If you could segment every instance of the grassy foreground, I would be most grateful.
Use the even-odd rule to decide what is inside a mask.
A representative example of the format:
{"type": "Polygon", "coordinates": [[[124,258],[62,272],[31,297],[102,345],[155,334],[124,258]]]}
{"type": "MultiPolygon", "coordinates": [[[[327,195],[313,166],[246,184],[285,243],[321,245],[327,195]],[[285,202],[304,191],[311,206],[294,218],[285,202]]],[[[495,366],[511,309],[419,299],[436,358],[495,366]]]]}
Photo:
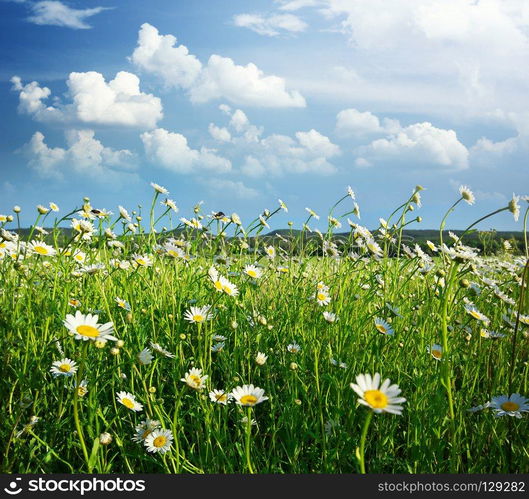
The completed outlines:
{"type": "MultiPolygon", "coordinates": [[[[352,191],[338,201],[329,215],[329,230],[313,245],[294,254],[258,242],[275,212],[266,211],[245,227],[237,215],[202,215],[197,205],[192,219],[180,219],[184,231],[177,240],[152,232],[176,212],[171,200],[163,201],[162,213],[156,214],[165,189],[154,184],[153,204],[147,220],[120,207],[118,216],[92,208],[86,199],[83,208],[56,219],[55,225],[70,221],[76,236],[62,245],[45,244],[39,226],[56,214],[41,206],[34,228],[24,242],[12,232],[17,222],[4,217],[0,239],[0,327],[2,374],[0,379],[2,472],[332,473],[484,473],[529,471],[528,428],[528,339],[529,311],[527,246],[522,257],[510,254],[508,243],[502,256],[485,259],[456,236],[426,251],[401,244],[402,229],[417,218],[412,211],[420,205],[420,186],[374,233],[349,220],[350,238],[338,247],[330,240],[333,231],[359,212],[352,191]],[[380,383],[358,375],[381,373],[380,383]],[[338,208],[349,212],[340,217],[332,213],[338,208]],[[245,241],[256,236],[251,248],[245,241]]],[[[472,192],[462,187],[461,196],[450,209],[473,200],[472,192]]],[[[520,215],[517,197],[504,209],[520,215]]],[[[309,210],[305,232],[316,214],[309,210]]]]}

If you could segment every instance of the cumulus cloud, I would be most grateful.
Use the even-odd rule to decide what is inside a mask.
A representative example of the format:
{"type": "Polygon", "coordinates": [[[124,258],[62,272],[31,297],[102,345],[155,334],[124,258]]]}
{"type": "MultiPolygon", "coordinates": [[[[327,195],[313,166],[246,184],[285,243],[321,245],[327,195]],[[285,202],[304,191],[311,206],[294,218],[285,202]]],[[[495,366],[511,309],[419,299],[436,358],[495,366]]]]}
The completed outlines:
{"type": "Polygon", "coordinates": [[[123,171],[136,169],[136,157],[130,150],[115,150],[105,146],[95,138],[94,130],[67,130],[66,135],[67,148],[55,147],[50,147],[46,144],[44,135],[40,132],[36,132],[28,143],[21,148],[21,152],[27,157],[29,166],[43,178],[63,179],[73,175],[79,175],[105,182],[115,179],[118,175],[117,171],[123,171]]]}
{"type": "Polygon", "coordinates": [[[327,137],[316,130],[302,131],[296,132],[293,137],[276,133],[265,137],[263,127],[257,127],[251,123],[244,112],[238,109],[233,111],[225,106],[222,110],[230,119],[227,127],[231,132],[231,141],[228,152],[237,157],[242,157],[240,172],[244,175],[255,178],[263,177],[267,175],[280,176],[290,173],[312,173],[320,175],[328,175],[336,172],[336,168],[329,160],[341,154],[340,148],[327,137]]]}
{"type": "Polygon", "coordinates": [[[325,0],[274,0],[275,2],[280,4],[279,9],[285,11],[294,11],[299,10],[303,8],[310,7],[315,7],[323,4],[325,0]]]}
{"type": "Polygon", "coordinates": [[[223,98],[235,104],[259,107],[303,107],[307,104],[300,92],[287,90],[285,79],[272,75],[267,76],[255,64],[250,63],[245,66],[237,65],[232,59],[214,54],[210,56],[208,62],[204,65],[182,45],[176,46],[177,40],[173,35],[161,35],[154,26],[146,23],[140,27],[137,46],[130,59],[139,68],[160,78],[166,86],[185,89],[193,103],[202,103],[216,99],[223,98]]]}
{"type": "Polygon", "coordinates": [[[269,15],[257,14],[249,14],[245,13],[234,16],[233,21],[235,26],[247,28],[261,35],[274,37],[284,33],[298,33],[303,31],[307,28],[307,24],[294,14],[273,14],[269,15]]]}
{"type": "Polygon", "coordinates": [[[194,173],[200,174],[204,172],[213,171],[219,173],[224,173],[231,170],[231,163],[229,160],[217,155],[215,150],[211,150],[203,147],[199,150],[192,149],[188,144],[187,138],[179,133],[171,132],[162,128],[158,128],[152,131],[143,133],[141,137],[147,157],[153,162],[165,168],[174,172],[183,174],[194,173]]]}
{"type": "Polygon", "coordinates": [[[356,136],[361,137],[366,135],[375,134],[393,133],[399,130],[401,124],[396,120],[385,118],[381,122],[378,117],[368,111],[362,112],[354,108],[350,108],[339,112],[337,116],[336,127],[336,131],[343,136],[356,136]]]}
{"type": "Polygon", "coordinates": [[[83,9],[78,9],[72,8],[59,1],[53,1],[40,1],[30,5],[32,15],[26,19],[33,24],[42,25],[49,25],[65,27],[76,29],[89,29],[92,27],[85,21],[90,17],[109,9],[108,7],[99,7],[83,9]]]}
{"type": "Polygon", "coordinates": [[[100,125],[120,125],[143,128],[154,128],[157,122],[163,117],[161,100],[153,95],[141,92],[139,78],[134,74],[123,71],[117,73],[114,79],[107,83],[102,74],[94,71],[81,73],[75,72],[70,73],[67,83],[69,96],[72,102],[64,104],[58,101],[49,106],[44,103],[51,95],[50,89],[46,87],[40,87],[36,81],[24,85],[18,76],[12,77],[13,89],[19,93],[19,112],[31,115],[38,121],[77,121],[85,124],[100,125]]]}
{"type": "MultiPolygon", "coordinates": [[[[458,139],[455,131],[437,128],[428,122],[413,124],[403,128],[397,133],[372,141],[369,145],[359,147],[357,153],[362,162],[392,164],[396,166],[415,167],[423,168],[430,165],[445,169],[460,170],[468,168],[469,164],[469,151],[458,139]]],[[[369,166],[364,163],[358,166],[369,166]]]]}
{"type": "Polygon", "coordinates": [[[205,179],[204,182],[208,187],[211,193],[217,196],[220,194],[223,196],[231,197],[233,196],[240,199],[253,199],[259,196],[259,192],[255,189],[247,186],[241,181],[235,181],[226,179],[212,178],[210,179],[205,179]]]}
{"type": "Polygon", "coordinates": [[[208,130],[212,138],[220,142],[231,142],[231,134],[227,128],[223,127],[218,127],[214,124],[210,122],[208,130]]]}

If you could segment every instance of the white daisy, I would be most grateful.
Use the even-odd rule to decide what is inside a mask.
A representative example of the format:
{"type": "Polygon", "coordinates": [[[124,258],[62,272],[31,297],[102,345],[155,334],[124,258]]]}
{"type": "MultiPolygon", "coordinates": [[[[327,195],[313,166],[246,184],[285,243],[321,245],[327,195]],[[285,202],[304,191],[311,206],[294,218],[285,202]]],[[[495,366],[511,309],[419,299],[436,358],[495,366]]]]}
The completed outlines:
{"type": "Polygon", "coordinates": [[[402,413],[402,405],[397,405],[406,401],[406,399],[398,396],[401,392],[400,388],[396,384],[390,385],[390,380],[387,379],[380,385],[381,378],[379,373],[375,373],[373,377],[369,374],[360,375],[356,377],[356,384],[351,382],[350,387],[360,396],[359,403],[370,407],[376,413],[386,412],[399,415],[402,413]]]}
{"type": "Polygon", "coordinates": [[[232,400],[232,395],[222,390],[219,390],[215,389],[209,392],[209,397],[212,402],[219,404],[226,405],[232,400]]]}
{"type": "Polygon", "coordinates": [[[493,396],[489,406],[495,411],[495,417],[501,417],[507,415],[516,417],[517,418],[521,418],[523,412],[529,412],[529,400],[517,393],[509,395],[502,395],[494,397],[493,396]]]}
{"type": "Polygon", "coordinates": [[[258,387],[254,387],[254,384],[244,385],[242,387],[238,386],[232,391],[232,395],[236,403],[241,406],[252,407],[268,399],[268,397],[264,396],[264,390],[258,387]]]}
{"type": "Polygon", "coordinates": [[[185,377],[180,380],[185,383],[190,387],[195,390],[201,390],[206,387],[204,383],[208,376],[202,374],[202,369],[195,368],[191,368],[184,376],[185,377]]]}
{"type": "Polygon", "coordinates": [[[207,305],[202,307],[195,307],[193,306],[184,313],[184,319],[190,322],[199,324],[213,318],[213,314],[210,311],[211,306],[207,305]]]}
{"type": "Polygon", "coordinates": [[[69,377],[74,375],[77,371],[78,368],[76,362],[68,358],[64,358],[60,360],[53,362],[50,371],[54,377],[65,376],[69,377]]]}
{"type": "Polygon", "coordinates": [[[151,363],[154,357],[153,356],[151,352],[148,348],[144,348],[137,356],[138,360],[142,365],[147,365],[151,363]]]}
{"type": "Polygon", "coordinates": [[[75,315],[67,314],[63,323],[70,333],[74,335],[75,339],[88,340],[101,340],[105,341],[109,340],[116,341],[118,339],[110,334],[114,332],[112,321],[104,324],[98,324],[99,316],[90,314],[84,315],[80,311],[76,311],[75,315]]]}
{"type": "Polygon", "coordinates": [[[167,429],[156,429],[149,434],[144,440],[144,444],[148,452],[164,454],[170,450],[173,440],[173,436],[171,431],[167,429]]]}
{"type": "Polygon", "coordinates": [[[137,402],[134,396],[128,392],[121,391],[116,394],[117,401],[129,409],[136,412],[142,411],[143,405],[137,402]]]}

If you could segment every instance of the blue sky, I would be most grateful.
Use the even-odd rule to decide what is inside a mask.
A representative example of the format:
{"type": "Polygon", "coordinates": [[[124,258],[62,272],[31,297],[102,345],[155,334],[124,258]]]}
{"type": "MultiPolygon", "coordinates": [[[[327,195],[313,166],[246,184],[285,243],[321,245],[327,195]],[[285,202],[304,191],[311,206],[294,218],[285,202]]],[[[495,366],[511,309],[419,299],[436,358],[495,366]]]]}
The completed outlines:
{"type": "MultiPolygon", "coordinates": [[[[226,0],[30,1],[0,0],[0,173],[0,213],[9,213],[14,204],[22,205],[24,226],[32,222],[36,205],[55,201],[63,212],[80,204],[82,196],[89,196],[94,206],[116,211],[119,204],[131,209],[150,202],[152,180],[168,188],[183,217],[189,215],[194,204],[203,199],[207,211],[237,212],[247,221],[266,208],[274,210],[280,197],[289,207],[289,213],[278,216],[272,228],[283,228],[290,219],[299,227],[305,218],[307,205],[324,217],[349,184],[354,189],[361,211],[361,223],[372,228],[405,199],[417,183],[424,186],[421,228],[435,228],[462,184],[470,186],[477,197],[475,206],[462,205],[449,221],[450,228],[462,228],[486,213],[506,204],[513,194],[527,194],[529,171],[526,160],[529,147],[529,6],[522,0],[260,0],[248,1],[226,0]]],[[[485,223],[482,228],[521,229],[507,213],[485,223]]]]}

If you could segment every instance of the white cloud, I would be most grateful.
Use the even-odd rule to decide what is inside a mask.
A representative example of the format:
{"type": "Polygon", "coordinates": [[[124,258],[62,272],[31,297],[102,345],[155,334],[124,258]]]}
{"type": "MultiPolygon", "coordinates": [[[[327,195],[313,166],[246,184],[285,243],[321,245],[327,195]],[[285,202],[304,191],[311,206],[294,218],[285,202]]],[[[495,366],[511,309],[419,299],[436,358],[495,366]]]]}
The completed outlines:
{"type": "Polygon", "coordinates": [[[339,112],[337,116],[336,130],[340,135],[345,136],[361,137],[366,135],[375,134],[386,134],[397,133],[401,127],[399,121],[393,119],[383,118],[382,123],[378,117],[368,111],[361,112],[354,108],[350,108],[339,112]]]}
{"type": "Polygon", "coordinates": [[[461,170],[469,167],[469,151],[458,139],[455,131],[437,128],[430,123],[424,122],[414,124],[403,128],[397,133],[372,141],[369,145],[358,148],[359,157],[372,164],[376,163],[393,164],[402,167],[417,167],[424,168],[430,165],[447,169],[461,170]]]}
{"type": "Polygon", "coordinates": [[[141,69],[157,76],[169,87],[182,88],[187,91],[192,102],[203,103],[215,99],[223,98],[235,104],[259,107],[304,107],[306,103],[300,92],[287,90],[285,79],[272,75],[266,76],[255,64],[250,63],[245,66],[237,65],[232,59],[212,54],[205,66],[182,45],[176,47],[176,38],[171,35],[160,35],[157,29],[146,23],[141,26],[139,33],[138,44],[131,57],[132,62],[141,69]]]}
{"type": "Polygon", "coordinates": [[[217,127],[214,123],[210,123],[208,130],[213,139],[214,139],[220,142],[230,142],[231,140],[231,134],[227,128],[223,127],[217,127]]]}
{"type": "Polygon", "coordinates": [[[205,182],[211,192],[217,196],[221,195],[224,197],[229,196],[229,197],[233,196],[240,199],[253,199],[259,196],[259,192],[255,189],[247,186],[241,181],[237,181],[215,178],[206,179],[205,182]]]}
{"type": "Polygon", "coordinates": [[[114,79],[107,83],[101,73],[92,71],[82,73],[74,72],[70,73],[67,84],[72,102],[67,104],[63,104],[59,102],[52,106],[46,106],[43,101],[50,97],[51,91],[46,87],[40,87],[36,81],[23,85],[19,77],[15,76],[11,79],[14,90],[19,92],[19,111],[31,115],[38,121],[77,121],[85,124],[98,125],[120,125],[143,128],[154,128],[158,120],[163,117],[161,100],[157,97],[141,92],[139,78],[134,74],[122,71],[117,73],[114,79]]]}
{"type": "Polygon", "coordinates": [[[303,32],[307,28],[307,24],[298,17],[292,14],[274,14],[270,15],[254,14],[239,14],[234,17],[234,24],[239,27],[244,27],[264,36],[279,36],[282,32],[293,33],[303,32]]]}
{"type": "Polygon", "coordinates": [[[91,29],[90,25],[86,23],[87,19],[99,13],[109,9],[108,7],[99,7],[84,9],[78,9],[72,8],[59,1],[40,1],[29,6],[33,14],[26,19],[33,24],[42,25],[49,25],[65,27],[76,29],[91,29]]]}
{"type": "Polygon", "coordinates": [[[21,152],[27,157],[29,166],[37,172],[41,177],[46,178],[64,179],[71,175],[76,174],[95,179],[101,182],[107,182],[117,178],[117,170],[130,170],[136,168],[135,155],[129,150],[116,150],[104,146],[99,140],[95,139],[95,133],[91,130],[68,130],[66,134],[67,148],[50,147],[46,144],[44,135],[40,132],[36,132],[28,143],[21,148],[21,152]]]}
{"type": "Polygon", "coordinates": [[[323,3],[322,0],[275,0],[275,2],[281,4],[279,9],[285,11],[295,11],[304,8],[309,7],[313,7],[321,5],[323,3]]]}
{"type": "Polygon", "coordinates": [[[280,176],[291,173],[311,173],[321,175],[328,175],[336,172],[336,168],[329,160],[341,154],[340,148],[331,142],[329,138],[314,130],[295,132],[294,137],[278,134],[273,134],[262,138],[263,129],[251,124],[244,112],[237,110],[233,111],[225,109],[223,110],[230,118],[229,127],[232,131],[231,154],[238,156],[243,155],[244,159],[241,168],[241,174],[256,178],[267,175],[280,176]]]}
{"type": "Polygon", "coordinates": [[[146,132],[141,135],[146,154],[151,161],[171,171],[184,174],[193,173],[201,174],[205,171],[213,171],[219,173],[224,173],[231,170],[231,163],[228,159],[215,155],[216,151],[202,147],[199,151],[189,147],[186,137],[178,133],[168,131],[162,128],[158,128],[150,132],[146,132]]]}

